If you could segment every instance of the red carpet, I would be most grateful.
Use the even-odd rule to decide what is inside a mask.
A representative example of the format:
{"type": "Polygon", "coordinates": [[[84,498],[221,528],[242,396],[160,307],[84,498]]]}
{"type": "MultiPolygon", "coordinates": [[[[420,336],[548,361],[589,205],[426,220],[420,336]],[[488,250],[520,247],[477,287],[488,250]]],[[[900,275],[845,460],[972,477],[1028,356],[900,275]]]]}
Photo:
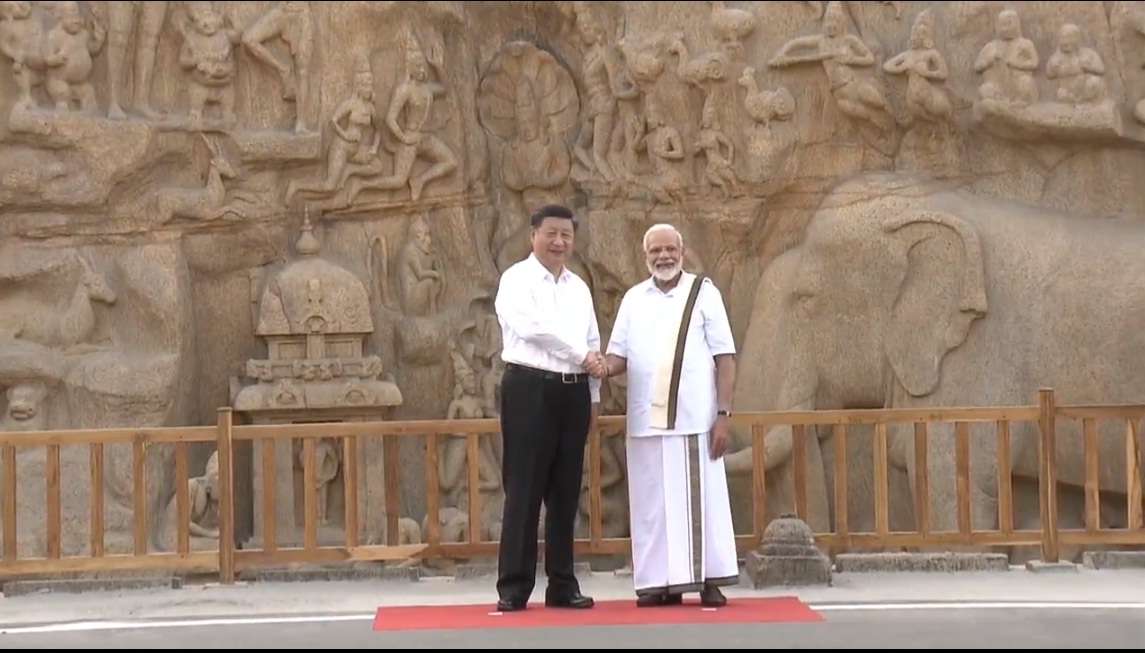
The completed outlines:
{"type": "Polygon", "coordinates": [[[764,598],[731,599],[725,607],[717,609],[702,608],[696,599],[679,606],[636,608],[635,600],[599,601],[592,610],[545,609],[542,603],[531,603],[527,610],[509,613],[496,613],[494,603],[477,605],[407,606],[379,608],[374,621],[374,631],[557,627],[628,625],[759,623],[793,623],[822,621],[823,617],[795,597],[770,597],[764,598]]]}

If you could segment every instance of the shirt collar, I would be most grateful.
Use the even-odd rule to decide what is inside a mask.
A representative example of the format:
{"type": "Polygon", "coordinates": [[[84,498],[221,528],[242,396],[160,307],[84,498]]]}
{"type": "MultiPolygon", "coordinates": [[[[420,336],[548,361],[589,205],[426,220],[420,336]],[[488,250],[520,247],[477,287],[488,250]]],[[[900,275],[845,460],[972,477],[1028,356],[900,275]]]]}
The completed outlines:
{"type": "MultiPolygon", "coordinates": [[[[552,279],[553,275],[539,260],[534,253],[530,253],[528,260],[534,268],[535,273],[545,279],[552,279]]],[[[573,275],[567,266],[563,266],[560,276],[554,281],[561,282],[566,282],[570,280],[573,275]]]]}
{"type": "Polygon", "coordinates": [[[692,283],[695,276],[683,270],[680,279],[674,287],[666,292],[660,290],[655,283],[655,278],[651,276],[643,282],[645,286],[644,292],[649,293],[655,293],[668,296],[672,296],[682,289],[690,289],[692,283]]]}

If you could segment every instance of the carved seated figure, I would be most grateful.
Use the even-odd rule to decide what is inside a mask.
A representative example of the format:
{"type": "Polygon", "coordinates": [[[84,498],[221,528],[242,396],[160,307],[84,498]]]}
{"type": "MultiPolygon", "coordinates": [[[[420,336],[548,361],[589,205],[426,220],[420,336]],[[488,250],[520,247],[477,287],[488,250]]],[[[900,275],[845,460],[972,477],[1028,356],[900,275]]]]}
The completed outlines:
{"type": "Polygon", "coordinates": [[[985,80],[978,90],[983,99],[1021,106],[1033,104],[1038,101],[1038,90],[1032,73],[1038,68],[1039,58],[1036,48],[1030,39],[1023,37],[1018,14],[1012,10],[1001,11],[996,20],[996,38],[983,47],[975,61],[974,70],[985,75],[985,80]]]}
{"type": "Polygon", "coordinates": [[[1093,48],[1081,47],[1081,30],[1075,24],[1064,24],[1058,33],[1058,49],[1051,55],[1046,68],[1046,78],[1060,81],[1056,96],[1058,101],[1073,105],[1098,104],[1107,98],[1107,88],[1103,77],[1105,72],[1104,64],[1100,56],[1093,48]]]}
{"type": "Polygon", "coordinates": [[[437,312],[438,299],[444,284],[443,272],[433,249],[433,244],[428,226],[422,217],[418,217],[411,225],[409,241],[403,249],[401,255],[400,280],[404,307],[407,314],[421,316],[432,315],[437,312]]]}
{"type": "MultiPolygon", "coordinates": [[[[216,451],[208,458],[203,475],[188,479],[189,520],[187,525],[193,549],[197,548],[194,538],[203,538],[216,541],[219,537],[219,475],[218,452],[216,451]]],[[[174,550],[177,546],[178,528],[178,506],[176,497],[172,497],[163,515],[163,530],[161,548],[168,551],[174,550]]],[[[203,543],[212,548],[216,543],[203,543]]]]}

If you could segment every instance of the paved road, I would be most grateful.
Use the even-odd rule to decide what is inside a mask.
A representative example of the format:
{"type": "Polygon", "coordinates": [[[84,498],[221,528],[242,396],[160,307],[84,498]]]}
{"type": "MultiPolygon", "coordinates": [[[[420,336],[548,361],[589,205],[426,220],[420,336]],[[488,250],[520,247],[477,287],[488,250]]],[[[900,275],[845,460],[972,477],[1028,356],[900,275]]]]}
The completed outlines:
{"type": "Polygon", "coordinates": [[[374,633],[371,614],[263,616],[249,621],[218,619],[119,622],[76,622],[35,627],[23,626],[0,630],[0,649],[29,648],[224,648],[405,648],[438,647],[463,648],[690,648],[709,647],[774,648],[1051,648],[1139,648],[1145,645],[1145,602],[1065,607],[1031,603],[978,606],[971,604],[878,604],[811,604],[826,617],[821,623],[701,626],[647,626],[429,631],[398,633],[374,633]]]}

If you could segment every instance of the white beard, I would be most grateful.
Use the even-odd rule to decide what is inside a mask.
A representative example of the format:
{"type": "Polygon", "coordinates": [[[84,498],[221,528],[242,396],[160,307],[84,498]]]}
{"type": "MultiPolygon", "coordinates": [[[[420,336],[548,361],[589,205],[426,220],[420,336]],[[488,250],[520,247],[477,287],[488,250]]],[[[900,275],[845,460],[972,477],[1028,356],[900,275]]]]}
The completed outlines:
{"type": "Polygon", "coordinates": [[[682,272],[682,259],[670,268],[657,268],[654,264],[650,263],[646,264],[649,271],[652,276],[657,279],[665,282],[670,281],[682,272]]]}

